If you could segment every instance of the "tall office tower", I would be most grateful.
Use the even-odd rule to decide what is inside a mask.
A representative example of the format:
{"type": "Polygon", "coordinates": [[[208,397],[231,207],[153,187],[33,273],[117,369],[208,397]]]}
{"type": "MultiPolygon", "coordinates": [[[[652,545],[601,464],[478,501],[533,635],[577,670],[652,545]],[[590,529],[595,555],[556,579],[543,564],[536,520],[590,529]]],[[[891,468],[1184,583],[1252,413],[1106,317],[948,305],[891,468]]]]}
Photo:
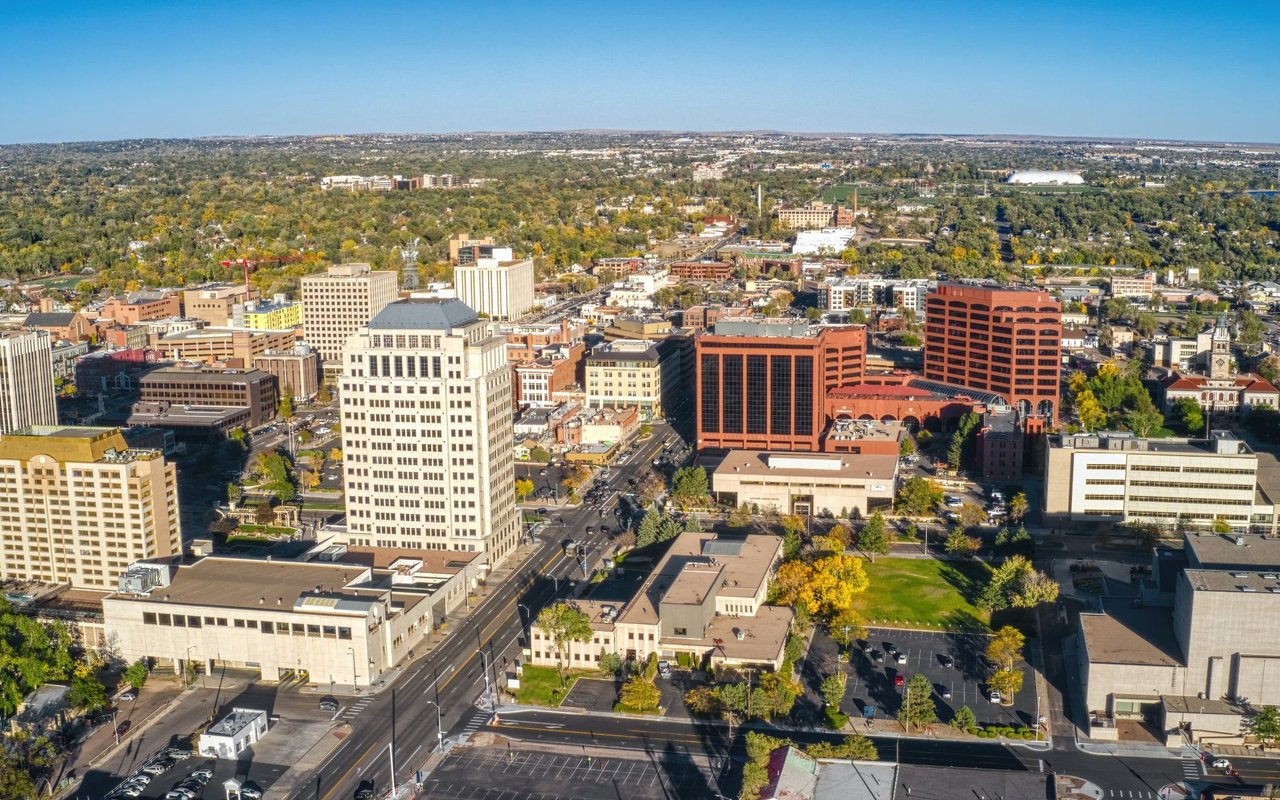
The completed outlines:
{"type": "Polygon", "coordinates": [[[491,567],[513,552],[520,536],[514,491],[514,451],[512,370],[506,358],[506,339],[459,299],[406,299],[388,305],[350,341],[344,358],[340,397],[348,516],[347,539],[351,545],[484,552],[491,567]]]}
{"type": "Polygon", "coordinates": [[[0,433],[7,433],[34,425],[57,425],[57,416],[50,336],[47,331],[20,331],[0,333],[0,433]]]}
{"type": "Polygon", "coordinates": [[[142,559],[170,556],[182,552],[175,468],[158,450],[130,450],[118,428],[37,426],[0,436],[0,506],[7,511],[0,518],[0,577],[93,589],[110,590],[132,562],[142,559]]]}
{"type": "Polygon", "coordinates": [[[331,266],[326,272],[302,277],[301,284],[305,339],[332,371],[340,368],[343,350],[348,338],[364,326],[397,297],[397,274],[392,271],[375,271],[366,263],[349,263],[331,266]]]}
{"type": "Polygon", "coordinates": [[[508,321],[517,320],[533,308],[535,296],[534,273],[532,260],[513,260],[510,248],[493,248],[494,258],[481,257],[470,263],[459,264],[454,270],[454,282],[458,298],[476,311],[496,320],[508,321]]]}
{"type": "Polygon", "coordinates": [[[783,319],[721,320],[714,325],[714,332],[695,337],[697,448],[761,449],[819,452],[826,425],[824,405],[827,392],[838,387],[860,383],[866,372],[867,339],[865,326],[816,327],[803,320],[783,319]]]}
{"type": "Polygon", "coordinates": [[[998,395],[1025,416],[1035,416],[1052,424],[1057,418],[1060,391],[1061,345],[1061,309],[1058,301],[1044,291],[942,283],[926,298],[924,372],[927,379],[998,395]]]}

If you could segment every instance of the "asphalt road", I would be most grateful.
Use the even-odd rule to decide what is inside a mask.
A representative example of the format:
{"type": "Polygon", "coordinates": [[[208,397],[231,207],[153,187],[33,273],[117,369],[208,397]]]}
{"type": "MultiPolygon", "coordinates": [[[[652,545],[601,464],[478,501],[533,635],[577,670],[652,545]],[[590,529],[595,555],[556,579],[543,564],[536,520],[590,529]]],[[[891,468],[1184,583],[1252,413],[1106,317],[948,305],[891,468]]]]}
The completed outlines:
{"type": "MultiPolygon", "coordinates": [[[[1039,750],[988,742],[919,738],[872,737],[882,760],[924,765],[1021,771],[1044,771],[1077,776],[1095,782],[1103,791],[1103,797],[1154,800],[1163,786],[1183,780],[1182,762],[1178,759],[1095,755],[1072,749],[1039,750]]],[[[745,758],[745,741],[738,728],[731,742],[724,724],[622,718],[541,711],[502,714],[501,722],[486,729],[517,741],[586,747],[606,747],[650,753],[702,752],[719,761],[726,776],[745,758]]],[[[816,731],[770,731],[800,743],[835,740],[839,735],[816,731]]],[[[721,791],[734,788],[736,782],[721,778],[721,791]]]]}
{"type": "MultiPolygon", "coordinates": [[[[389,690],[383,690],[350,721],[353,731],[318,772],[311,786],[293,796],[298,800],[348,800],[359,787],[373,784],[380,792],[390,786],[389,750],[394,751],[397,781],[405,781],[428,757],[438,742],[436,702],[445,737],[456,731],[477,729],[489,716],[476,705],[485,693],[485,667],[494,681],[504,659],[516,655],[529,616],[555,598],[571,591],[567,577],[581,578],[580,566],[562,553],[562,540],[568,537],[583,543],[596,556],[606,548],[600,532],[587,536],[586,527],[600,523],[599,509],[609,509],[626,489],[631,470],[611,468],[604,499],[594,506],[557,510],[563,525],[546,529],[540,545],[520,569],[481,602],[478,608],[456,626],[440,646],[405,668],[389,690]]],[[[654,425],[655,435],[642,444],[641,453],[652,454],[670,432],[666,426],[654,425]]]]}

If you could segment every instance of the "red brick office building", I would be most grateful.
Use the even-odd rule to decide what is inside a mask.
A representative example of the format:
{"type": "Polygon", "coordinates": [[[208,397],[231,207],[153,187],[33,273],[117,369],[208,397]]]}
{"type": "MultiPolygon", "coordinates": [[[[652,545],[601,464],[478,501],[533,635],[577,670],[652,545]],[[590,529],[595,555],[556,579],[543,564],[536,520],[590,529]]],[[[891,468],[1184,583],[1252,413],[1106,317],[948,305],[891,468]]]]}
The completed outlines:
{"type": "Polygon", "coordinates": [[[826,425],[824,402],[830,388],[860,383],[866,370],[867,336],[864,326],[816,327],[801,319],[738,319],[717,321],[714,332],[695,336],[696,404],[697,448],[803,451],[818,452],[826,425]]]}
{"type": "Polygon", "coordinates": [[[1024,418],[1037,417],[1052,425],[1059,411],[1061,352],[1061,307],[1046,291],[944,283],[926,297],[924,371],[926,379],[1000,395],[1024,418]]]}

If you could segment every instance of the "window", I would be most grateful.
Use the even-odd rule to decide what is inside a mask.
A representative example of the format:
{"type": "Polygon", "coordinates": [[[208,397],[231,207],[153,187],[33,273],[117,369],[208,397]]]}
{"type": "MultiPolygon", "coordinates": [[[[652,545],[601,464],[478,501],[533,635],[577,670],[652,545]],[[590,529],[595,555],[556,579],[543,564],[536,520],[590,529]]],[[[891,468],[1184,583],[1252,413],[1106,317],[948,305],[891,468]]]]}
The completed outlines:
{"type": "Polygon", "coordinates": [[[163,614],[159,614],[159,624],[161,625],[170,626],[172,623],[171,615],[162,613],[163,614]]]}
{"type": "Polygon", "coordinates": [[[348,627],[338,627],[338,639],[350,640],[352,638],[351,633],[351,629],[348,627]]]}
{"type": "Polygon", "coordinates": [[[673,630],[673,635],[683,637],[688,635],[687,628],[681,627],[675,627],[673,630]]]}
{"type": "Polygon", "coordinates": [[[149,625],[153,625],[157,624],[157,617],[156,613],[152,612],[143,612],[143,623],[149,625]]]}
{"type": "Polygon", "coordinates": [[[195,628],[201,628],[201,617],[192,615],[187,617],[187,623],[188,627],[195,628]]]}
{"type": "Polygon", "coordinates": [[[273,622],[267,621],[262,621],[260,627],[261,632],[265,634],[269,634],[274,632],[274,626],[273,622]]]}

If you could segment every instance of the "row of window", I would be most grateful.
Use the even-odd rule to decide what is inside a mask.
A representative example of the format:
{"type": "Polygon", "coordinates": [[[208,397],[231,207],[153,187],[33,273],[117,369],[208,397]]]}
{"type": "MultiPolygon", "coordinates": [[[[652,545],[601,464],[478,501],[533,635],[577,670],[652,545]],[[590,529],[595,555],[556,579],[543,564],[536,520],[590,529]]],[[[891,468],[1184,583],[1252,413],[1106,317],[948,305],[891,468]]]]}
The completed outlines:
{"type": "Polygon", "coordinates": [[[231,627],[245,629],[256,629],[265,634],[308,636],[349,640],[352,638],[352,628],[314,624],[288,623],[247,619],[174,614],[151,612],[143,612],[143,623],[147,625],[194,628],[211,627],[231,627]]]}

